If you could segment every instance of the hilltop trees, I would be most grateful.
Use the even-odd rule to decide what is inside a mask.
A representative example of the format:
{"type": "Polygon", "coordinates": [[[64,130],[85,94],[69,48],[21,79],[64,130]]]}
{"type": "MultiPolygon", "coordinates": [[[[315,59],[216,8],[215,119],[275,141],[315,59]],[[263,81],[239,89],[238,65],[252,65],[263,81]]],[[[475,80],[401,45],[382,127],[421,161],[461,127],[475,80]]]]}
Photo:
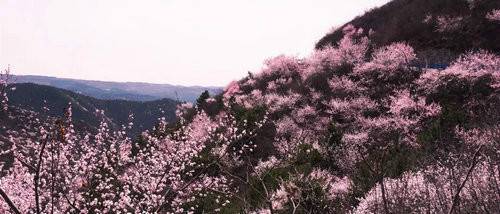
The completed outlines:
{"type": "MultiPolygon", "coordinates": [[[[500,50],[500,38],[494,36],[500,34],[499,22],[495,20],[495,11],[500,10],[500,2],[493,0],[442,0],[438,1],[428,0],[393,0],[382,6],[371,9],[347,23],[367,30],[373,29],[370,39],[378,46],[385,46],[395,42],[406,42],[414,48],[419,58],[430,51],[440,51],[444,50],[450,54],[451,59],[439,60],[434,59],[433,63],[446,65],[459,55],[467,51],[483,49],[496,52],[500,50]]],[[[342,26],[324,36],[316,45],[316,49],[323,49],[329,45],[335,44],[343,37],[342,26]]],[[[369,30],[364,35],[369,35],[369,30]]]]}

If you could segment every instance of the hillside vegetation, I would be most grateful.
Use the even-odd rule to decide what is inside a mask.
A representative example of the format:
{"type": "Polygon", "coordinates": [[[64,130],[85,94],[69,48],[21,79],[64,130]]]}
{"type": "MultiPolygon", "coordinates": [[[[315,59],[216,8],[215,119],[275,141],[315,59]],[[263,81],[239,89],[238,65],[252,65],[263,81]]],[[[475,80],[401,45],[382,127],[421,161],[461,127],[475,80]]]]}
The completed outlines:
{"type": "Polygon", "coordinates": [[[349,22],[323,37],[316,45],[317,50],[335,44],[343,37],[342,29],[349,24],[365,29],[364,35],[371,34],[372,43],[377,46],[384,46],[394,42],[406,42],[413,47],[421,60],[428,60],[432,63],[449,63],[459,55],[467,51],[484,49],[496,53],[500,53],[500,29],[497,23],[487,16],[494,10],[500,8],[500,1],[492,0],[394,0],[379,8],[375,8],[349,22]]]}
{"type": "Polygon", "coordinates": [[[82,128],[89,131],[95,132],[100,122],[100,116],[96,113],[97,109],[106,112],[106,119],[110,126],[114,128],[118,128],[131,122],[136,125],[129,132],[129,136],[135,136],[146,130],[150,129],[158,123],[158,118],[165,117],[165,120],[170,122],[175,121],[175,110],[178,102],[168,99],[144,102],[117,100],[102,100],[82,95],[69,91],[48,86],[39,85],[28,83],[14,84],[10,87],[16,89],[10,92],[10,104],[26,110],[31,110],[46,116],[57,117],[63,114],[69,103],[71,103],[73,111],[73,121],[78,128],[82,128]]]}
{"type": "MultiPolygon", "coordinates": [[[[162,119],[152,130],[142,133],[137,141],[125,136],[129,126],[111,130],[106,120],[101,120],[97,134],[74,132],[71,107],[54,125],[34,119],[28,121],[20,131],[10,132],[3,153],[14,160],[0,181],[0,195],[5,200],[0,206],[2,212],[137,213],[365,213],[497,213],[500,208],[500,57],[492,48],[465,50],[442,70],[420,66],[417,52],[410,41],[398,40],[381,44],[369,29],[347,24],[341,30],[342,37],[323,46],[307,57],[278,56],[265,61],[264,68],[228,85],[222,94],[213,97],[203,92],[194,105],[186,102],[177,106],[177,121],[171,124],[162,119]]],[[[492,9],[484,14],[484,21],[499,27],[500,15],[492,9]]],[[[469,1],[471,10],[492,5],[490,1],[469,1]]],[[[403,1],[393,1],[387,7],[403,1]]],[[[106,112],[98,111],[103,119],[106,112]]]]}

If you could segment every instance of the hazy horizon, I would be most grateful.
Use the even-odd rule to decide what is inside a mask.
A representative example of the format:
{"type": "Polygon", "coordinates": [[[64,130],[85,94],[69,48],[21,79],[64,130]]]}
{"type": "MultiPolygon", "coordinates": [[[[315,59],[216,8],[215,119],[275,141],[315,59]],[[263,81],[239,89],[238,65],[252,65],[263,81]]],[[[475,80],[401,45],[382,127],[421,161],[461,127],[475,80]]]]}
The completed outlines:
{"type": "Polygon", "coordinates": [[[316,1],[240,1],[220,0],[214,1],[178,0],[124,1],[114,0],[105,2],[94,0],[83,1],[13,0],[0,1],[0,67],[5,68],[9,63],[14,74],[25,75],[38,75],[65,78],[119,82],[138,82],[193,86],[225,86],[229,81],[240,79],[249,71],[256,72],[261,68],[264,60],[280,54],[306,56],[313,50],[315,43],[333,27],[341,25],[367,10],[388,2],[388,0],[362,0],[354,2],[320,0],[316,1]]]}
{"type": "Polygon", "coordinates": [[[13,77],[14,81],[13,83],[17,83],[15,79],[17,77],[15,76],[34,77],[53,78],[69,80],[73,80],[92,81],[99,82],[120,83],[137,83],[142,84],[163,85],[167,85],[183,87],[193,87],[216,88],[220,88],[225,86],[209,85],[193,85],[187,84],[183,85],[172,83],[157,83],[151,82],[137,81],[131,80],[133,81],[126,81],[128,80],[122,81],[106,80],[86,79],[81,78],[61,77],[51,76],[47,75],[29,74],[18,74],[14,73],[10,75],[13,77]]]}

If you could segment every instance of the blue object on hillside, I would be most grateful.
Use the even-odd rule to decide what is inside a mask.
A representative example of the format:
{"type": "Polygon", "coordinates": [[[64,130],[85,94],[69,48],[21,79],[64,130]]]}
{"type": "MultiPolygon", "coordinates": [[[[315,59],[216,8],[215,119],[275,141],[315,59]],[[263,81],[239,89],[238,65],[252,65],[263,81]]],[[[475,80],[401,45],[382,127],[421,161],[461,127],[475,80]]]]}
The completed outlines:
{"type": "Polygon", "coordinates": [[[438,70],[442,70],[446,69],[449,65],[450,64],[431,64],[427,66],[427,68],[438,69],[438,70]]]}

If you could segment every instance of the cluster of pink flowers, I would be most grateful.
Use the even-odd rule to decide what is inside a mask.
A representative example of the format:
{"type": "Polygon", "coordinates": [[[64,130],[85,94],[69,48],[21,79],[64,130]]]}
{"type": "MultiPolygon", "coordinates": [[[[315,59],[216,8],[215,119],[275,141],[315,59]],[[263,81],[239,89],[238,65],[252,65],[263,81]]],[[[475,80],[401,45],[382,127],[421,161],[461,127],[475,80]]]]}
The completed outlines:
{"type": "Polygon", "coordinates": [[[302,64],[302,60],[295,57],[289,56],[281,55],[270,59],[268,59],[264,62],[265,66],[262,70],[258,75],[258,77],[262,77],[272,75],[276,75],[278,74],[283,77],[292,76],[296,74],[301,70],[302,64]]]}
{"type": "MultiPolygon", "coordinates": [[[[339,178],[324,170],[315,169],[307,175],[302,174],[296,176],[285,182],[282,182],[277,190],[271,195],[271,201],[272,209],[276,211],[296,210],[304,200],[308,200],[310,192],[305,192],[308,190],[319,187],[325,201],[321,198],[311,199],[318,203],[322,203],[323,208],[329,209],[327,208],[333,205],[330,202],[346,196],[351,185],[351,181],[347,178],[339,178]]],[[[263,210],[271,210],[269,209],[262,209],[257,213],[267,213],[263,210]]],[[[317,198],[319,195],[315,195],[317,198]]]]}
{"type": "Polygon", "coordinates": [[[461,75],[479,75],[490,74],[498,76],[498,71],[500,68],[500,57],[494,54],[484,51],[477,52],[473,52],[465,54],[461,56],[451,65],[449,69],[446,70],[446,73],[455,73],[461,75]]]}
{"type": "Polygon", "coordinates": [[[345,61],[351,64],[355,64],[364,61],[366,53],[368,49],[369,39],[363,36],[364,30],[361,28],[356,28],[352,25],[348,25],[343,28],[344,37],[338,42],[338,48],[339,52],[343,59],[345,61]]]}
{"type": "Polygon", "coordinates": [[[500,88],[500,73],[498,72],[500,69],[500,56],[484,51],[480,51],[478,52],[471,52],[461,56],[446,69],[442,71],[432,70],[433,69],[427,70],[420,76],[416,83],[428,91],[436,91],[438,87],[446,83],[450,77],[460,78],[462,81],[473,82],[477,81],[485,77],[490,76],[492,79],[491,87],[496,88],[500,88]]]}
{"type": "Polygon", "coordinates": [[[326,195],[330,200],[334,200],[339,197],[341,197],[348,193],[348,191],[351,187],[351,182],[348,177],[340,178],[338,177],[333,175],[329,172],[325,170],[315,169],[309,174],[308,179],[312,181],[318,182],[321,184],[325,191],[326,195]]]}
{"type": "Polygon", "coordinates": [[[497,10],[494,10],[488,13],[486,17],[488,19],[494,21],[500,21],[500,9],[495,9],[497,10]]]}
{"type": "Polygon", "coordinates": [[[259,176],[263,176],[263,174],[267,171],[271,169],[277,168],[280,164],[280,160],[273,156],[270,156],[267,161],[265,161],[259,160],[258,164],[255,166],[254,171],[255,175],[259,176]]]}
{"type": "MultiPolygon", "coordinates": [[[[419,122],[428,117],[437,116],[440,112],[441,107],[433,103],[427,105],[422,97],[412,98],[409,91],[397,91],[395,96],[391,97],[387,107],[391,114],[375,118],[370,118],[358,117],[360,127],[363,127],[359,131],[368,133],[370,141],[374,139],[384,139],[383,142],[372,142],[376,144],[381,143],[387,144],[387,143],[391,144],[391,140],[386,138],[391,136],[387,133],[398,133],[399,137],[393,140],[400,141],[404,139],[403,142],[412,142],[418,129],[419,122]]],[[[353,146],[360,143],[366,145],[367,142],[352,142],[353,146]]]]}
{"type": "Polygon", "coordinates": [[[236,81],[232,81],[226,88],[224,91],[224,97],[225,99],[229,99],[230,97],[236,95],[234,94],[240,93],[240,86],[238,82],[236,81]]]}
{"type": "Polygon", "coordinates": [[[492,126],[480,129],[476,128],[469,130],[465,130],[457,127],[456,131],[458,136],[465,142],[473,145],[480,146],[485,146],[497,148],[500,148],[500,142],[497,140],[500,139],[500,125],[495,125],[493,126],[492,126]]]}
{"type": "Polygon", "coordinates": [[[396,76],[403,76],[405,71],[407,71],[410,64],[416,57],[413,48],[405,43],[395,43],[381,48],[380,48],[375,51],[372,56],[372,60],[369,62],[361,64],[354,69],[356,73],[362,76],[373,75],[373,73],[380,73],[383,79],[387,79],[396,76]]]}
{"type": "Polygon", "coordinates": [[[355,65],[364,61],[369,46],[369,42],[368,37],[363,36],[363,29],[356,29],[353,25],[349,25],[343,28],[344,36],[338,43],[337,46],[328,46],[319,50],[315,51],[312,55],[307,61],[309,65],[304,74],[304,79],[313,74],[320,71],[333,71],[339,66],[346,64],[350,64],[355,65]]]}
{"type": "Polygon", "coordinates": [[[441,108],[438,104],[433,103],[429,104],[426,104],[425,98],[421,97],[416,98],[416,100],[412,98],[410,93],[407,89],[402,91],[397,91],[395,96],[390,97],[392,101],[391,103],[389,112],[396,116],[403,117],[409,119],[414,119],[417,115],[424,116],[428,116],[430,117],[439,115],[441,108]],[[421,113],[416,115],[416,113],[421,113]]]}
{"type": "MultiPolygon", "coordinates": [[[[233,127],[227,127],[228,123],[235,125],[233,117],[220,116],[218,120],[213,120],[203,112],[198,113],[193,119],[168,136],[158,136],[145,132],[142,137],[148,144],[136,149],[136,154],[132,154],[132,141],[123,134],[127,130],[111,131],[106,122],[103,111],[97,111],[104,118],[95,136],[80,136],[75,133],[69,117],[54,127],[49,124],[42,124],[36,120],[26,124],[25,133],[11,133],[12,148],[5,152],[14,154],[14,164],[9,173],[0,180],[0,186],[21,212],[89,212],[104,212],[123,213],[140,210],[148,212],[157,212],[163,210],[179,213],[190,211],[184,208],[184,204],[213,195],[217,198],[221,207],[229,205],[223,193],[230,192],[229,181],[224,175],[211,176],[204,170],[215,163],[202,164],[195,161],[210,142],[218,144],[214,150],[219,149],[218,159],[224,159],[228,156],[236,156],[242,153],[230,149],[231,143],[246,136],[255,134],[233,127]]],[[[1,209],[7,211],[11,208],[2,202],[1,209]]],[[[71,116],[71,110],[69,106],[67,116],[71,116]]],[[[247,151],[254,148],[245,147],[247,151]]],[[[190,210],[196,210],[195,206],[190,210]]]]}
{"type": "MultiPolygon", "coordinates": [[[[396,179],[389,179],[384,183],[386,194],[390,197],[387,199],[389,209],[393,212],[399,213],[408,210],[424,213],[449,213],[452,206],[452,200],[457,193],[457,183],[463,181],[465,172],[466,168],[462,166],[457,170],[453,172],[443,167],[430,167],[426,170],[415,172],[408,172],[396,179]]],[[[469,212],[481,212],[485,210],[495,210],[498,202],[498,196],[494,196],[496,191],[490,188],[500,181],[498,168],[484,162],[477,164],[471,179],[475,182],[467,182],[459,194],[461,210],[469,212]]],[[[377,185],[368,192],[361,201],[354,213],[383,213],[381,190],[381,186],[377,185]]]]}

